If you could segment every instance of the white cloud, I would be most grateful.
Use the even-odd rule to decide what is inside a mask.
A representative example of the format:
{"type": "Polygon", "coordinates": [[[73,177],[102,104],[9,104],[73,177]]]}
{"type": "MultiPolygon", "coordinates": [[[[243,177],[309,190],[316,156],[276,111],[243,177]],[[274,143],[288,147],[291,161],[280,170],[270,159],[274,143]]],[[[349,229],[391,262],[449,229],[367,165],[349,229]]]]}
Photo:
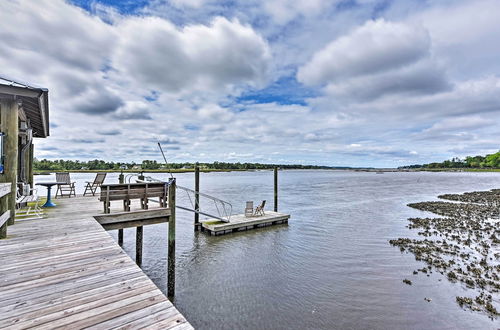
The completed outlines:
{"type": "Polygon", "coordinates": [[[433,94],[445,91],[451,88],[451,86],[445,77],[444,70],[431,61],[420,61],[415,64],[407,66],[403,68],[373,75],[357,77],[329,84],[325,89],[327,93],[337,97],[360,101],[364,101],[378,98],[388,94],[419,95],[424,94],[433,94]]]}
{"type": "Polygon", "coordinates": [[[276,23],[281,24],[285,24],[299,16],[311,16],[319,14],[325,7],[334,5],[337,1],[313,0],[304,1],[286,0],[276,0],[272,1],[263,1],[263,9],[271,16],[276,23]]]}
{"type": "Polygon", "coordinates": [[[495,121],[488,119],[482,117],[477,115],[472,116],[467,116],[455,117],[447,118],[435,123],[430,127],[424,130],[423,133],[433,133],[447,131],[459,131],[477,129],[482,128],[493,125],[495,121]]]}
{"type": "Polygon", "coordinates": [[[213,104],[208,104],[197,110],[199,117],[204,120],[213,120],[219,123],[222,122],[230,122],[234,117],[234,116],[229,109],[220,107],[219,105],[213,104]]]}
{"type": "Polygon", "coordinates": [[[406,162],[426,162],[454,156],[495,151],[500,119],[500,23],[496,18],[500,2],[491,0],[430,2],[386,2],[367,0],[353,2],[280,0],[272,2],[259,0],[220,2],[209,0],[155,0],[143,10],[128,12],[94,2],[90,6],[91,14],[63,0],[0,1],[0,65],[3,74],[49,87],[52,129],[50,139],[37,140],[37,156],[86,158],[105,157],[111,160],[139,160],[160,156],[155,148],[156,139],[163,140],[172,160],[210,161],[217,160],[319,163],[341,165],[389,166],[406,162]],[[141,147],[130,148],[130,140],[141,147]]]}
{"type": "MultiPolygon", "coordinates": [[[[2,45],[0,52],[3,56],[21,56],[25,59],[24,63],[29,65],[28,58],[39,58],[35,63],[40,65],[46,61],[52,62],[54,58],[61,64],[70,66],[75,69],[94,70],[99,69],[105,57],[113,46],[115,36],[111,27],[105,24],[98,18],[88,14],[78,7],[65,5],[58,1],[1,1],[0,6],[2,28],[0,32],[0,38],[2,45]]],[[[35,71],[41,72],[47,70],[47,66],[43,65],[35,71]]]]}
{"type": "Polygon", "coordinates": [[[352,32],[333,41],[313,56],[310,62],[300,68],[297,75],[298,80],[308,85],[321,85],[347,78],[372,74],[398,68],[415,62],[429,54],[430,40],[428,33],[421,27],[386,21],[382,19],[375,21],[369,21],[360,27],[356,28],[352,32]]]}
{"type": "Polygon", "coordinates": [[[206,0],[171,0],[172,5],[176,6],[174,7],[183,8],[187,7],[190,8],[199,8],[203,6],[206,2],[206,0]]]}
{"type": "Polygon", "coordinates": [[[267,79],[271,57],[269,48],[265,40],[253,31],[251,27],[240,24],[237,20],[230,21],[221,17],[215,18],[210,25],[190,25],[181,29],[166,20],[154,17],[139,17],[135,18],[127,18],[120,22],[117,27],[121,39],[113,56],[113,65],[122,75],[126,75],[153,89],[158,89],[165,92],[177,92],[197,90],[219,90],[232,85],[246,84],[257,87],[262,85],[267,79]]]}

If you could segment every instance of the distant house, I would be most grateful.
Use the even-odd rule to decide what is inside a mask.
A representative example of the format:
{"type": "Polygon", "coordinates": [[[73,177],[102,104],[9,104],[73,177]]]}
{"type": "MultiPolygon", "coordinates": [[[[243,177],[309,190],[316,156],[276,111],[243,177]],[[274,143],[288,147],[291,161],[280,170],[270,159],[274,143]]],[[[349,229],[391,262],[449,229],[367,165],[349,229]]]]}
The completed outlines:
{"type": "Polygon", "coordinates": [[[81,167],[80,171],[81,170],[89,170],[89,168],[87,167],[81,167]]]}
{"type": "Polygon", "coordinates": [[[119,169],[123,170],[127,170],[128,168],[128,166],[124,164],[120,166],[119,169]]]}
{"type": "Polygon", "coordinates": [[[142,169],[140,165],[135,165],[131,168],[134,170],[141,170],[142,169]]]}

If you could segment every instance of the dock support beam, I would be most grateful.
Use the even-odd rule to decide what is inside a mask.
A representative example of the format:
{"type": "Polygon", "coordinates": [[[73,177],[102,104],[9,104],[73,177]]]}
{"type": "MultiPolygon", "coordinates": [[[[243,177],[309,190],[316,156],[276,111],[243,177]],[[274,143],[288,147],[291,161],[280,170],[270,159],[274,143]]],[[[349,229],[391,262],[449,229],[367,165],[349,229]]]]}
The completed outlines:
{"type": "MultiPolygon", "coordinates": [[[[119,229],[118,232],[118,243],[120,247],[123,247],[123,242],[124,234],[123,229],[119,229]]],[[[120,184],[124,184],[125,180],[124,179],[124,175],[122,170],[119,176],[119,182],[120,184]]]]}
{"type": "Polygon", "coordinates": [[[274,212],[278,212],[278,167],[275,167],[274,170],[274,212]]]}
{"type": "Polygon", "coordinates": [[[124,236],[123,229],[119,229],[118,232],[118,243],[121,248],[123,245],[123,238],[124,236]]]}
{"type": "Polygon", "coordinates": [[[195,231],[199,231],[201,226],[200,227],[199,218],[199,212],[198,214],[199,208],[199,193],[200,189],[199,172],[199,166],[195,166],[195,173],[194,171],[195,177],[195,200],[194,205],[195,203],[195,210],[198,211],[194,213],[194,229],[195,231]]]}
{"type": "Polygon", "coordinates": [[[169,179],[168,194],[168,206],[171,212],[168,224],[168,248],[167,283],[167,297],[171,300],[173,300],[175,293],[175,235],[176,213],[176,182],[175,178],[169,179]]]}
{"type": "Polygon", "coordinates": [[[27,165],[29,165],[28,176],[28,182],[31,188],[33,189],[34,187],[34,176],[33,171],[34,151],[34,146],[32,142],[30,145],[30,147],[28,153],[28,160],[27,165]]]}
{"type": "Polygon", "coordinates": [[[143,226],[139,226],[137,227],[136,228],[136,263],[140,268],[142,264],[142,258],[143,238],[143,226]]]}
{"type": "Polygon", "coordinates": [[[0,98],[1,132],[5,133],[3,149],[4,155],[4,173],[0,175],[0,182],[11,182],[11,194],[7,197],[8,201],[8,210],[10,210],[10,217],[7,223],[9,225],[13,225],[15,220],[15,212],[17,181],[18,159],[18,124],[19,106],[17,101],[13,97],[0,98]]]}

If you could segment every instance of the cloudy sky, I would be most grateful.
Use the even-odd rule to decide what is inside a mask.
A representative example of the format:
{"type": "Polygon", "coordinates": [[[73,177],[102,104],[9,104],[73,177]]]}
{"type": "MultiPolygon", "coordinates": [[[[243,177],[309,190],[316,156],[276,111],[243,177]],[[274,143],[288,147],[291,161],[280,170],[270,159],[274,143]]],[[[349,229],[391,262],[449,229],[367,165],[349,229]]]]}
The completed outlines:
{"type": "Polygon", "coordinates": [[[283,0],[268,1],[248,0],[180,0],[122,1],[2,0],[0,4],[0,74],[49,88],[51,137],[36,141],[36,157],[41,158],[90,159],[97,158],[118,161],[160,160],[156,140],[163,142],[169,161],[214,161],[317,164],[339,166],[398,166],[494,152],[499,150],[500,105],[500,0],[313,0],[305,1],[283,0]]]}

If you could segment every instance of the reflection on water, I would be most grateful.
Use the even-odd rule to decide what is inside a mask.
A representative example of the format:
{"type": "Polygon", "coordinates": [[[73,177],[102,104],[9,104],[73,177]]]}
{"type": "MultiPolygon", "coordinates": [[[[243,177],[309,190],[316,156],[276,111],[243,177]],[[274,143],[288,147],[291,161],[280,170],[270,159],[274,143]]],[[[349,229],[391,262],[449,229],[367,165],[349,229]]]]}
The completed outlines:
{"type": "MultiPolygon", "coordinates": [[[[406,207],[407,203],[435,199],[438,194],[500,188],[500,175],[493,173],[386,173],[380,176],[373,173],[333,171],[281,171],[280,176],[280,211],[292,214],[289,224],[216,237],[193,232],[193,214],[178,210],[177,215],[177,279],[175,304],[194,326],[201,329],[299,329],[365,328],[388,329],[415,328],[447,329],[466,328],[495,329],[499,325],[480,314],[462,311],[455,302],[455,295],[467,295],[467,290],[442,278],[440,274],[412,278],[413,286],[406,285],[400,280],[425,265],[388,244],[389,239],[401,237],[416,237],[416,232],[406,228],[408,217],[423,215],[419,211],[406,207]],[[431,298],[432,302],[423,301],[425,297],[431,298]]],[[[235,212],[243,213],[245,200],[267,200],[272,208],[273,187],[272,172],[201,173],[201,191],[232,202],[235,212]]],[[[166,286],[167,224],[144,227],[143,269],[165,293],[166,286]]],[[[125,230],[125,250],[133,257],[135,253],[135,231],[125,230]]],[[[192,188],[194,181],[192,173],[176,175],[178,184],[192,188]]],[[[83,191],[83,182],[93,178],[94,174],[71,174],[77,182],[79,194],[83,191]]],[[[117,174],[110,174],[105,182],[118,182],[117,174]]],[[[38,176],[37,181],[48,181],[48,177],[38,176]]],[[[154,174],[166,179],[169,174],[154,174]]]]}

